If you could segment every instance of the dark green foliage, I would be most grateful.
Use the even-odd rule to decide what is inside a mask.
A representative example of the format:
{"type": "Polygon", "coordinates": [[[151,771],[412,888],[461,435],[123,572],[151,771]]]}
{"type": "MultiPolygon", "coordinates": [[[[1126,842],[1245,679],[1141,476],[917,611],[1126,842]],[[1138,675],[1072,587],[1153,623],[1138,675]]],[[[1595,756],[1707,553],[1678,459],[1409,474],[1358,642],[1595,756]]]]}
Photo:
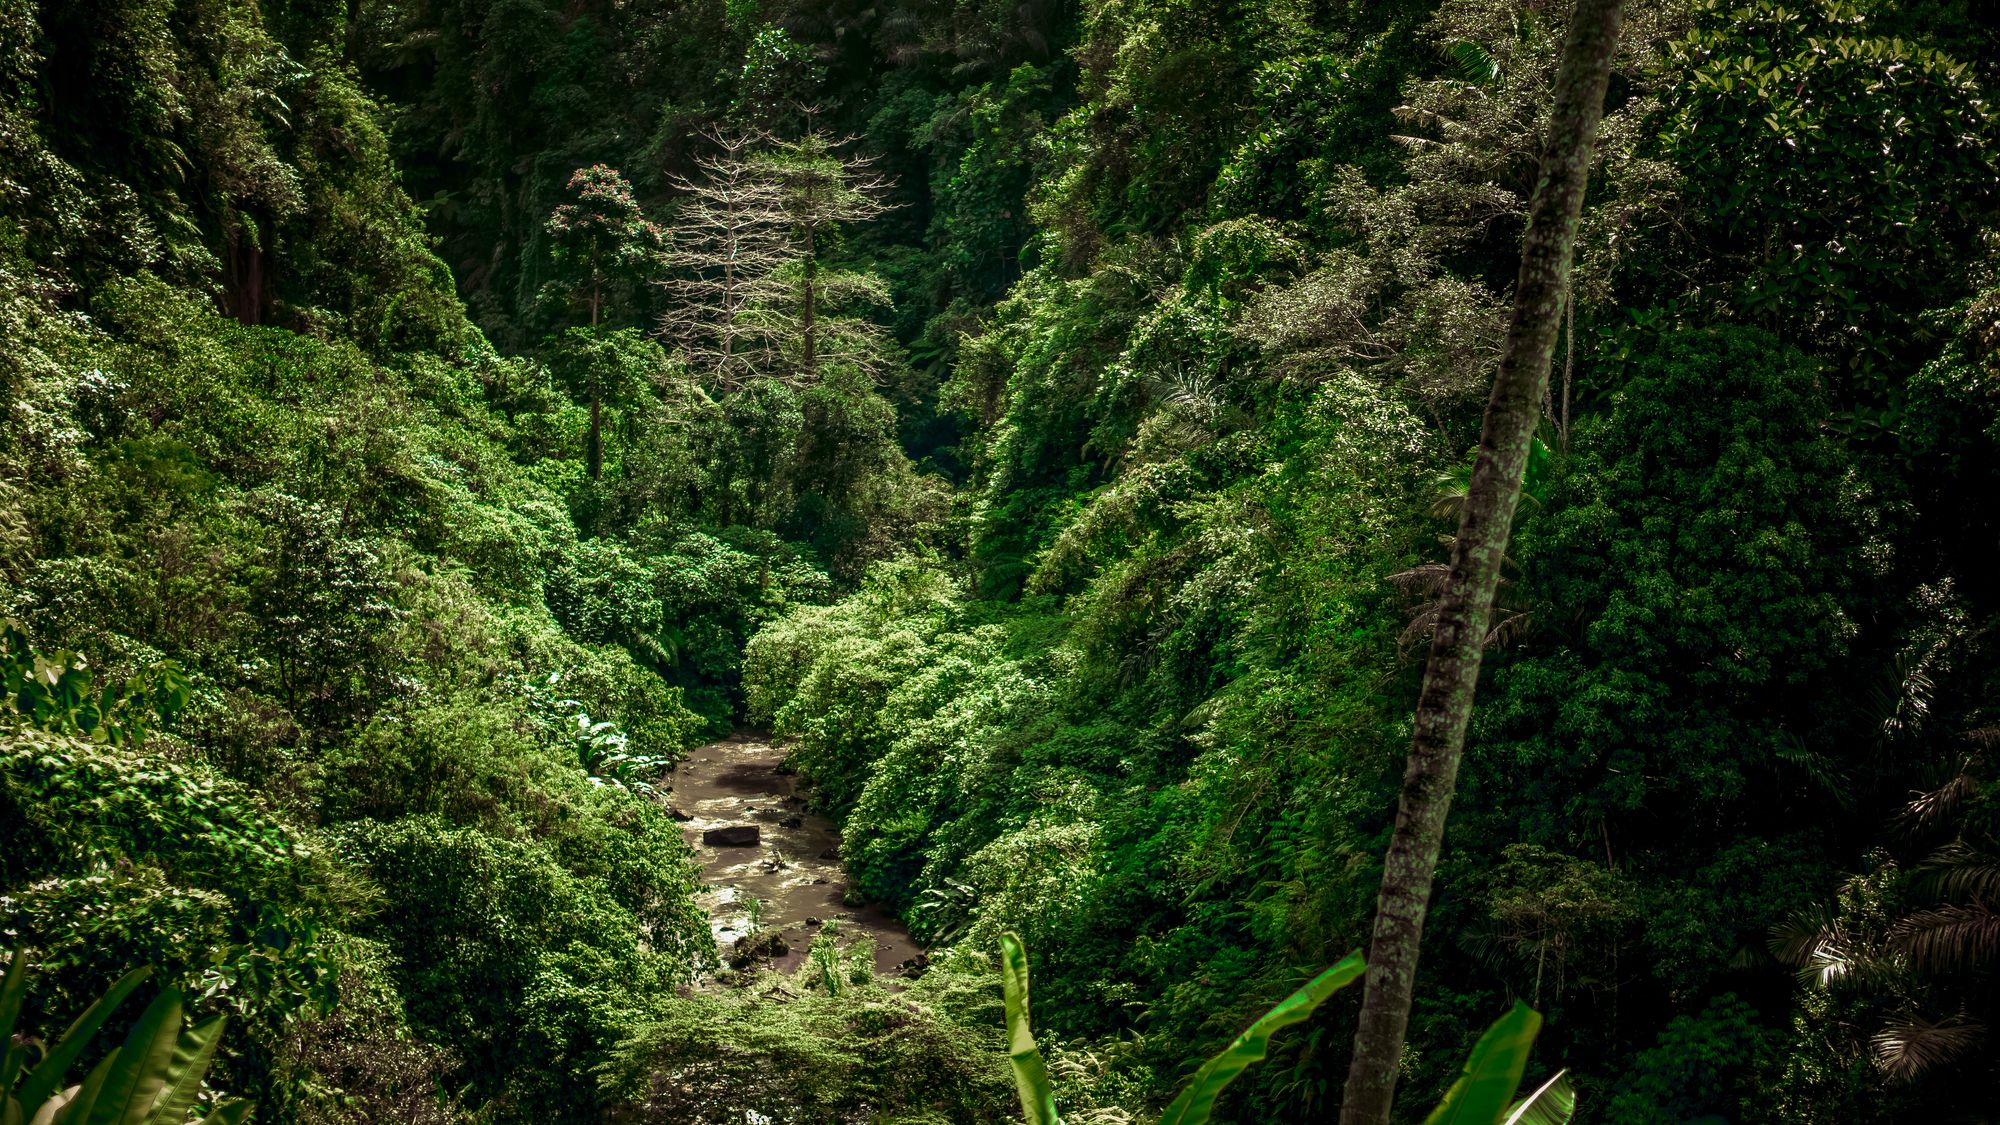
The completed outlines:
{"type": "Polygon", "coordinates": [[[1894,333],[1912,317],[1963,290],[1973,240],[1997,201],[1993,112],[1971,59],[1956,59],[1934,46],[1882,29],[1887,6],[1822,0],[1795,6],[1763,0],[1749,5],[1710,0],[1698,5],[1694,28],[1666,49],[1671,89],[1660,143],[1703,202],[1724,269],[1742,278],[1731,299],[1758,321],[1849,354],[1863,395],[1883,395],[1898,379],[1890,357],[1908,360],[1894,333]]]}
{"type": "MultiPolygon", "coordinates": [[[[973,489],[968,572],[881,571],[840,606],[798,612],[752,639],[745,670],[751,710],[797,738],[793,761],[847,824],[855,880],[932,940],[976,947],[1013,925],[1036,947],[1042,1048],[1103,1051],[1102,1104],[1153,1105],[1287,965],[1323,958],[1360,934],[1412,682],[1396,641],[1423,604],[1389,582],[1432,558],[1431,483],[1460,458],[1498,336],[1559,32],[1547,14],[1456,3],[1299,18],[1265,9],[1086,5],[1077,53],[1081,105],[1051,126],[1030,192],[1034,230],[1021,279],[954,351],[942,401],[960,414],[973,489]],[[1113,1074],[1150,1075],[1151,1094],[1119,1093],[1113,1074]]],[[[1428,949],[1411,1094],[1438,1096],[1453,1077],[1430,1046],[1468,1038],[1472,1014],[1514,992],[1552,1012],[1543,1058],[1576,1068],[1583,1121],[1650,1113],[1819,1119],[1805,1098],[1774,1108],[1755,1092],[1785,1065],[1819,1085],[1884,1083],[1810,1045],[1839,1002],[1805,998],[1764,954],[1764,929],[1829,892],[1879,831],[1885,798],[1946,764],[1940,714],[1980,726],[1992,707],[1955,624],[1989,619],[1992,446],[1991,301],[1974,301],[1992,199],[1991,133],[1969,17],[1918,18],[1887,5],[1638,6],[1621,56],[1579,262],[1573,367],[1559,374],[1534,507],[1512,551],[1510,628],[1499,632],[1428,949]]],[[[1244,1117],[1288,1121],[1321,1115],[1346,1055],[1334,1030],[1241,1083],[1244,1117]]],[[[1943,1100],[1977,1096],[1976,1068],[1947,1064],[1924,1079],[1943,1100]]]]}
{"type": "Polygon", "coordinates": [[[1716,997],[1699,1013],[1678,1017],[1663,1030],[1657,1046],[1637,1054],[1629,1071],[1614,1084],[1608,1116],[1613,1121],[1640,1123],[1680,1123],[1767,1103],[1768,1096],[1757,1072],[1770,1064],[1767,1034],[1758,1025],[1753,1011],[1737,997],[1727,994],[1716,997]]]}
{"type": "Polygon", "coordinates": [[[1534,802],[1580,820],[1653,807],[1696,810],[1734,803],[1787,756],[1786,730],[1810,730],[1809,693],[1856,636],[1851,612],[1865,538],[1850,458],[1814,424],[1824,413],[1811,362],[1757,332],[1723,330],[1666,336],[1655,351],[1630,362],[1609,417],[1578,432],[1564,476],[1516,548],[1548,643],[1497,674],[1496,724],[1537,733],[1514,749],[1523,780],[1564,790],[1568,803],[1534,802]]]}
{"type": "MultiPolygon", "coordinates": [[[[33,1026],[60,1026],[136,963],[232,1021],[209,1080],[277,1125],[354,1121],[999,1120],[1009,1105],[991,951],[1006,928],[1036,951],[1037,1036],[1066,1121],[1143,1120],[1269,1005],[1362,940],[1412,705],[1426,586],[1503,328],[1564,6],[1459,0],[1307,5],[1136,0],[1027,3],[51,0],[0,6],[0,599],[8,707],[0,713],[0,924],[40,949],[33,1026]],[[854,889],[908,918],[934,968],[900,995],[852,980],[833,941],[797,976],[681,995],[713,958],[661,774],[690,745],[747,719],[783,734],[819,808],[841,818],[854,889]],[[721,338],[691,301],[698,184],[735,135],[747,168],[792,192],[768,207],[758,356],[718,366],[688,342],[721,338]],[[810,208],[869,160],[885,211],[810,208]],[[804,294],[832,324],[805,361],[804,294]]],[[[1994,23],[1976,4],[1632,2],[1584,220],[1572,320],[1504,596],[1520,616],[1495,637],[1419,980],[1405,1104],[1434,1105],[1491,1014],[1522,998],[1550,1015],[1529,1073],[1574,1073],[1580,1121],[1926,1121],[1985,1108],[1994,1075],[1969,1025],[1995,1019],[1986,934],[2000,576],[2000,301],[1992,289],[1994,23]],[[1910,791],[1959,802],[1919,816],[1910,791]]],[[[1219,1120],[1319,1121],[1333,1114],[1353,1010],[1337,997],[1228,1089],[1219,1120]]]]}
{"type": "MultiPolygon", "coordinates": [[[[1566,1125],[1575,1112],[1576,1096],[1563,1071],[1559,1072],[1516,1101],[1531,1049],[1542,1024],[1541,1015],[1518,1001],[1476,1041],[1458,1078],[1426,1120],[1426,1125],[1566,1125]]],[[[1213,1118],[1219,1097],[1243,1072],[1266,1059],[1273,1034],[1307,1019],[1336,992],[1360,977],[1366,967],[1359,949],[1317,975],[1254,1020],[1219,1053],[1205,1062],[1160,1117],[1160,1125],[1206,1125],[1213,1118]]],[[[1001,972],[1007,1027],[1009,1061],[1027,1125],[1061,1125],[1056,1110],[1057,1094],[1031,1032],[1028,961],[1020,939],[1009,931],[1000,934],[1001,972]]]]}
{"type": "MultiPolygon", "coordinates": [[[[254,1096],[261,1121],[448,1120],[468,1112],[575,1121],[597,1112],[589,1072],[655,997],[688,977],[709,952],[678,830],[645,794],[701,725],[628,634],[564,633],[543,597],[562,560],[576,555],[581,425],[536,364],[498,357],[472,335],[388,162],[378,114],[340,58],[341,22],[287,8],[281,46],[254,7],[134,4],[30,7],[7,17],[5,226],[6,414],[0,456],[8,718],[0,758],[0,924],[39,949],[38,1019],[65,1020],[125,969],[147,962],[200,1009],[234,1014],[209,1080],[216,1092],[254,1096]],[[494,973],[419,980],[405,971],[432,958],[420,917],[441,926],[489,899],[530,919],[539,903],[560,922],[519,932],[459,918],[457,956],[494,973]],[[477,858],[486,873],[448,890],[403,856],[477,858]],[[506,1007],[474,1029],[461,1020],[483,996],[506,1007]]],[[[654,403],[650,373],[600,364],[619,420],[654,403]]],[[[608,346],[644,357],[647,341],[611,336],[608,346]]]]}

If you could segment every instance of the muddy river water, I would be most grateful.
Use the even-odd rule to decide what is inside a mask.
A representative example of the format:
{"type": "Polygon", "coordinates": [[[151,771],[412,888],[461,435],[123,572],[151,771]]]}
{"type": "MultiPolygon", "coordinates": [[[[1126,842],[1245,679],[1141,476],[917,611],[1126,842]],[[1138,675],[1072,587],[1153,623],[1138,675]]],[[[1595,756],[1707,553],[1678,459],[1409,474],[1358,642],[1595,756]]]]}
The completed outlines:
{"type": "Polygon", "coordinates": [[[920,952],[901,923],[877,906],[844,904],[848,881],[839,858],[840,834],[829,819],[806,811],[806,799],[796,791],[796,777],[779,769],[785,754],[760,735],[741,733],[693,750],[673,772],[670,804],[688,818],[682,826],[702,870],[705,886],[697,900],[708,913],[718,949],[726,960],[740,938],[778,931],[788,951],[764,961],[782,971],[792,971],[805,959],[807,947],[826,921],[839,919],[844,940],[866,934],[874,939],[876,973],[890,976],[920,952]],[[758,843],[732,846],[703,841],[714,829],[756,827],[758,843]]]}

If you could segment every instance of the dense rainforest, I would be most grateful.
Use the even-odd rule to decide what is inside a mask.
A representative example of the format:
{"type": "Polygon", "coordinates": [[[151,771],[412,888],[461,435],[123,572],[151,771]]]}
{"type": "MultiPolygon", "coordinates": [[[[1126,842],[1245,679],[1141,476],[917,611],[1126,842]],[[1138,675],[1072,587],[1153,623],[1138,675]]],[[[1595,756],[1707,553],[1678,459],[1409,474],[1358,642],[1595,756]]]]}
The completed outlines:
{"type": "MultiPolygon", "coordinates": [[[[260,1123],[947,1122],[1017,1120],[996,954],[1015,932],[1035,966],[1034,1026],[1071,1125],[1151,1122],[1193,1072],[1264,1009],[1368,939],[1421,684],[1511,305],[1570,6],[1539,0],[0,0],[0,673],[0,949],[28,949],[21,1025],[50,1039],[136,965],[229,1025],[192,1108],[249,1098],[260,1123]],[[674,764],[740,728],[777,738],[814,811],[839,823],[849,902],[897,915],[927,952],[900,976],[877,975],[829,925],[798,972],[771,971],[715,937],[672,789],[674,764]]],[[[1549,382],[1511,530],[1415,984],[1396,1120],[1421,1121],[1489,1022],[1519,999],[1543,1014],[1528,1080],[1566,1070],[1586,1124],[1993,1122],[2000,1055],[2000,131],[2000,10],[1976,0],[1625,0],[1549,382]]],[[[1333,1121],[1360,1005],[1345,992],[1279,1038],[1218,1105],[1217,1121],[1333,1121]]]]}

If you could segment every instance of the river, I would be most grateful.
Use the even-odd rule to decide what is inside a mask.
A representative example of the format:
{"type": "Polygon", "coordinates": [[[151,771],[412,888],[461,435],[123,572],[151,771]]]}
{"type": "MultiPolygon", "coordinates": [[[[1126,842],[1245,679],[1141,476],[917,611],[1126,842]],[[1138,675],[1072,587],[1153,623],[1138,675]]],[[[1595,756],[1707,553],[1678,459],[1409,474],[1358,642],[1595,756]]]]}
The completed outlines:
{"type": "Polygon", "coordinates": [[[828,818],[809,812],[792,774],[779,771],[785,754],[762,735],[742,732],[692,750],[673,772],[670,804],[688,819],[681,825],[701,866],[705,887],[696,900],[708,913],[718,949],[726,962],[740,937],[777,931],[788,948],[781,956],[762,958],[764,964],[788,972],[802,963],[812,938],[827,921],[839,918],[844,937],[873,937],[877,975],[892,976],[921,952],[902,923],[877,906],[844,904],[849,881],[839,859],[840,832],[828,818]],[[718,846],[702,840],[710,829],[756,825],[760,840],[752,846],[718,846]]]}

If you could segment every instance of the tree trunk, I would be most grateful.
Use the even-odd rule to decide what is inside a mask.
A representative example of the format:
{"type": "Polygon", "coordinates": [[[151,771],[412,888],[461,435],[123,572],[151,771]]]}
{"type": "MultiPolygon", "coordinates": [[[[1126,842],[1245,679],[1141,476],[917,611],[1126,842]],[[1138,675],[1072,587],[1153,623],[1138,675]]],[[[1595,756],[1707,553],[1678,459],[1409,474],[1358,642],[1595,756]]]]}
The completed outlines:
{"type": "Polygon", "coordinates": [[[586,456],[588,478],[593,481],[600,480],[603,458],[602,421],[602,398],[599,386],[593,377],[590,398],[586,456]]]}
{"type": "MultiPolygon", "coordinates": [[[[600,479],[603,458],[601,389],[596,372],[590,374],[590,398],[586,456],[588,477],[594,482],[600,479]]],[[[597,244],[594,237],[591,244],[590,265],[592,284],[590,303],[592,335],[596,339],[601,303],[602,279],[597,270],[597,244]]]]}
{"type": "Polygon", "coordinates": [[[815,229],[808,224],[805,232],[804,255],[802,265],[801,322],[802,344],[802,368],[803,382],[810,384],[813,380],[817,364],[816,347],[816,270],[815,229]]]}
{"type": "Polygon", "coordinates": [[[1530,446],[1549,375],[1623,0],[1574,0],[1540,174],[1532,199],[1508,336],[1485,414],[1480,444],[1440,605],[1419,702],[1398,813],[1385,861],[1360,1020],[1340,1117],[1341,1125],[1387,1125],[1409,1016],[1422,929],[1461,757],[1493,602],[1530,446]]]}

